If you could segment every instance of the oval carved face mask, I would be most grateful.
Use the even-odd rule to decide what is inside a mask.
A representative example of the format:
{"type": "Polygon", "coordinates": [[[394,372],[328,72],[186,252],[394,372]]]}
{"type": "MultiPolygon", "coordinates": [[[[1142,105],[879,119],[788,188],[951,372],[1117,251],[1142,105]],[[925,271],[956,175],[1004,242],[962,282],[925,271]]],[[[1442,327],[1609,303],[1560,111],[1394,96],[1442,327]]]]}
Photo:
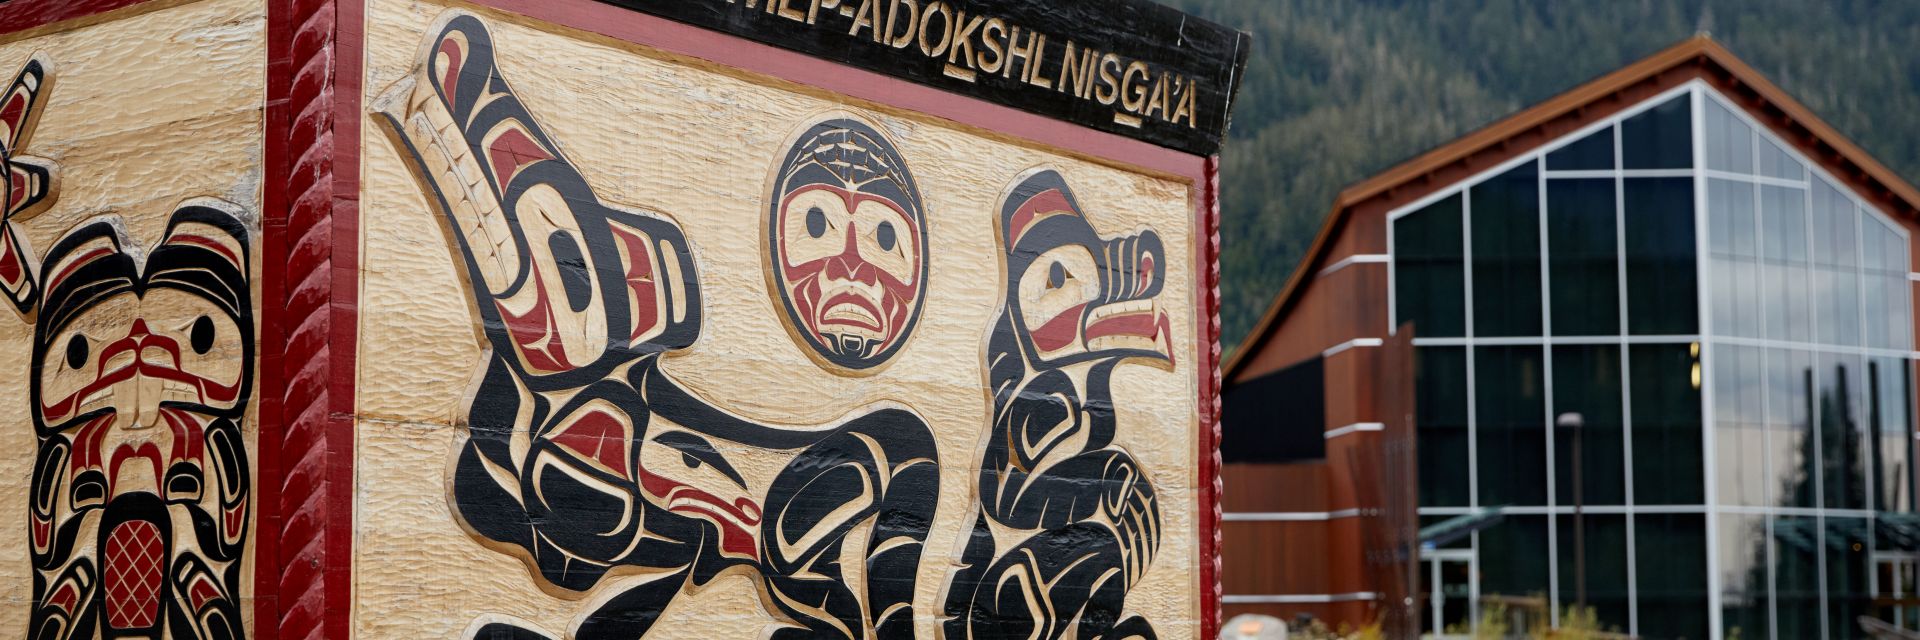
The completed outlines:
{"type": "Polygon", "coordinates": [[[786,153],[774,177],[767,227],[771,284],[785,307],[787,323],[798,339],[829,367],[858,373],[888,362],[908,338],[917,320],[926,288],[926,231],[922,201],[912,176],[896,149],[877,131],[863,123],[849,119],[831,119],[809,127],[786,153]]]}

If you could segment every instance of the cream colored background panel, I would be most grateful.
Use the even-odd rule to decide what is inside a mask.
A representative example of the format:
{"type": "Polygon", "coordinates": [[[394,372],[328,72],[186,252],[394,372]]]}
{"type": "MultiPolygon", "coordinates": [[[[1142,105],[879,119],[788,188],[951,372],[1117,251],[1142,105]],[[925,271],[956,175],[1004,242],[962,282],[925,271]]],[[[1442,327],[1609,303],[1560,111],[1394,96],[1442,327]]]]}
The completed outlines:
{"type": "MultiPolygon", "coordinates": [[[[1004,296],[994,221],[1004,191],[1028,168],[1050,167],[1064,174],[1099,233],[1109,236],[1151,228],[1164,240],[1171,263],[1160,301],[1172,314],[1176,369],[1122,365],[1114,376],[1120,444],[1151,473],[1163,510],[1163,539],[1157,560],[1127,600],[1129,612],[1144,615],[1168,639],[1198,634],[1197,376],[1200,351],[1190,185],[983,136],[935,119],[890,110],[483,10],[480,14],[492,29],[503,74],[601,198],[615,204],[666,212],[685,230],[700,270],[706,321],[696,346],[666,359],[663,369],[715,404],[763,423],[807,425],[829,422],[858,407],[885,401],[906,404],[928,421],[938,442],[942,496],[922,560],[916,607],[919,637],[932,638],[947,576],[973,519],[973,488],[989,410],[981,365],[989,326],[1004,296]],[[903,154],[923,193],[930,236],[929,287],[919,326],[891,364],[875,376],[846,378],[823,370],[783,326],[781,300],[768,289],[763,241],[770,173],[799,129],[836,110],[873,121],[903,154]]],[[[457,434],[453,425],[483,354],[469,300],[436,213],[382,127],[370,117],[363,124],[363,178],[356,455],[355,630],[359,638],[452,638],[483,614],[506,614],[563,633],[610,587],[605,582],[583,601],[558,598],[541,591],[519,559],[483,547],[457,525],[448,502],[448,476],[457,434]]],[[[368,0],[365,101],[412,73],[428,27],[449,5],[405,0],[368,0]]],[[[733,575],[676,601],[648,638],[712,638],[717,628],[753,638],[776,620],[762,611],[755,580],[733,575]]],[[[739,451],[746,476],[770,475],[781,462],[739,451]]]]}
{"type": "MultiPolygon", "coordinates": [[[[42,254],[60,237],[82,223],[105,214],[122,217],[133,247],[144,250],[160,240],[173,209],[191,197],[215,197],[238,205],[254,233],[257,275],[263,111],[265,100],[265,4],[257,0],[207,0],[141,13],[116,21],[21,39],[0,40],[0,71],[8,82],[32,54],[39,52],[50,61],[54,82],[35,134],[23,152],[57,162],[61,172],[58,198],[51,208],[21,225],[36,254],[42,254]]],[[[24,634],[31,605],[26,491],[36,443],[29,421],[28,385],[23,380],[30,368],[31,330],[8,306],[0,306],[0,382],[0,410],[12,426],[0,431],[0,517],[0,578],[0,637],[24,634]]],[[[257,422],[250,411],[243,427],[249,451],[257,447],[257,422]]],[[[242,608],[252,629],[250,597],[242,608]]],[[[250,567],[241,581],[250,589],[253,582],[250,567]]]]}

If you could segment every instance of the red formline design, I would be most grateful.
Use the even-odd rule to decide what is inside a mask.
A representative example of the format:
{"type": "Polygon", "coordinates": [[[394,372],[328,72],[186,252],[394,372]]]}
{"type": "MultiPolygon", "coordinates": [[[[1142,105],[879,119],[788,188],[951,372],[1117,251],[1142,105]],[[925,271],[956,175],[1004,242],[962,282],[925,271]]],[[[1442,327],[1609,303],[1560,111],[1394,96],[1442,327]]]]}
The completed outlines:
{"type": "Polygon", "coordinates": [[[323,638],[349,638],[352,619],[352,545],[356,522],[354,472],[357,405],[358,301],[361,262],[359,252],[361,127],[366,118],[362,103],[366,1],[308,0],[337,7],[335,41],[347,43],[336,48],[333,84],[334,139],[342,142],[335,147],[332,198],[333,281],[340,284],[332,292],[332,334],[330,342],[335,370],[330,382],[332,403],[329,442],[333,450],[328,459],[331,482],[328,543],[329,577],[325,589],[328,609],[335,613],[327,618],[323,638]]]}

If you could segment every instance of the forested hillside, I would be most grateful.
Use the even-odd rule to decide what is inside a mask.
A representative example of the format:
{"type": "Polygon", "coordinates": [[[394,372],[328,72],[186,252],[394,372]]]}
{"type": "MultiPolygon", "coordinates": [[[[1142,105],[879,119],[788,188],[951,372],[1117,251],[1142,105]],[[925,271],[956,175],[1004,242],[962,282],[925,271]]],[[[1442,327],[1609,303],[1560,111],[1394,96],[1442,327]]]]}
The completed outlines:
{"type": "Polygon", "coordinates": [[[1346,185],[1687,37],[1705,30],[1909,181],[1920,177],[1920,0],[1161,0],[1171,5],[1254,33],[1256,46],[1234,114],[1231,140],[1224,153],[1224,339],[1231,347],[1256,323],[1313,239],[1336,193],[1346,185]]]}

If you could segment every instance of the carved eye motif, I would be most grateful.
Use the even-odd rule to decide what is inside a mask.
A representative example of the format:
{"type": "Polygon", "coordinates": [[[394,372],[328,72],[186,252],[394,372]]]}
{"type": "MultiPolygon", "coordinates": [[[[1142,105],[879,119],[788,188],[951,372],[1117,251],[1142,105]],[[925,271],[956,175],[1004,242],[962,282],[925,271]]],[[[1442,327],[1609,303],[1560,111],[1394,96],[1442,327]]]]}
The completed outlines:
{"type": "Polygon", "coordinates": [[[827,227],[826,213],[819,207],[812,207],[807,211],[805,219],[806,230],[811,237],[816,239],[821,237],[826,233],[827,227]]]}
{"type": "Polygon", "coordinates": [[[217,337],[217,331],[213,322],[209,317],[202,315],[195,320],[190,329],[189,339],[190,345],[194,352],[199,355],[205,355],[211,350],[217,337]]]}
{"type": "Polygon", "coordinates": [[[897,240],[895,226],[890,222],[882,222],[878,227],[876,231],[876,238],[880,248],[884,251],[891,251],[895,248],[897,240]]]}
{"type": "Polygon", "coordinates": [[[69,342],[66,349],[66,361],[69,368],[76,370],[80,369],[87,363],[90,353],[90,347],[85,336],[76,334],[69,342]]]}
{"type": "Polygon", "coordinates": [[[1058,289],[1064,286],[1068,275],[1063,265],[1058,262],[1054,262],[1050,267],[1046,284],[1047,290],[1058,289]]]}

